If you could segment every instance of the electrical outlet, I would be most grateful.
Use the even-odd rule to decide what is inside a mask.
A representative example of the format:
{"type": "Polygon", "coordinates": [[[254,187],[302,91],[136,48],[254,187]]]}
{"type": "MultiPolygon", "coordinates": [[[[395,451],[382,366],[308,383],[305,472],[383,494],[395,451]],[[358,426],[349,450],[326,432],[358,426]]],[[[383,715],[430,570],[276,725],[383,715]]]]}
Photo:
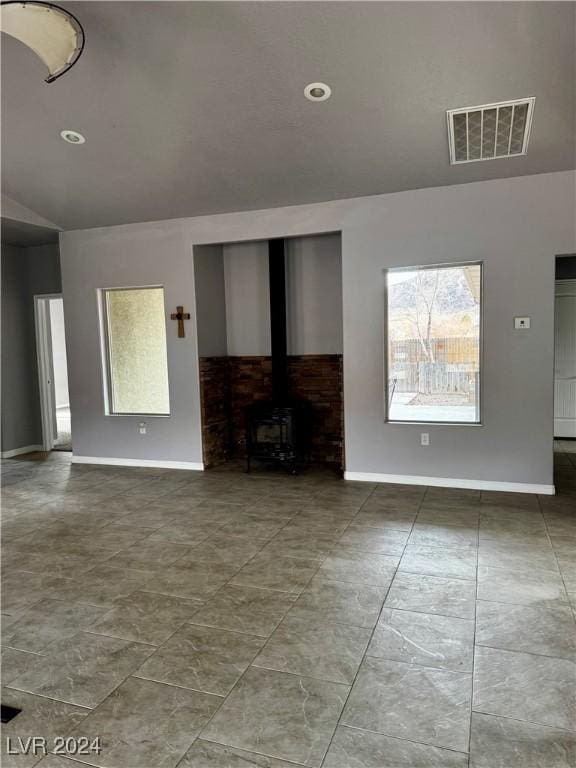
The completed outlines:
{"type": "Polygon", "coordinates": [[[146,422],[140,422],[139,425],[139,434],[143,435],[147,433],[147,431],[146,422]]]}
{"type": "Polygon", "coordinates": [[[421,433],[421,445],[424,446],[429,446],[430,444],[430,438],[429,433],[421,433]]]}

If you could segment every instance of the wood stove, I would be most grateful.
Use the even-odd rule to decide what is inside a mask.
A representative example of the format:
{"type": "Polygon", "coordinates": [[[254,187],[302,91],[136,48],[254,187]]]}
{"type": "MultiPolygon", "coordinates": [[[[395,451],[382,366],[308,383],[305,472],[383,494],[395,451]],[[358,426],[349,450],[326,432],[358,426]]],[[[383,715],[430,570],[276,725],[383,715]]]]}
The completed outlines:
{"type": "Polygon", "coordinates": [[[247,411],[246,454],[246,471],[250,472],[252,459],[278,462],[285,465],[293,475],[297,473],[298,466],[309,461],[309,454],[310,437],[309,432],[310,414],[305,404],[295,404],[283,406],[263,402],[253,404],[247,411]]]}
{"type": "Polygon", "coordinates": [[[311,413],[306,403],[290,400],[288,396],[285,263],[285,243],[283,239],[275,239],[268,242],[269,256],[272,382],[273,399],[269,402],[256,402],[246,410],[246,471],[250,472],[252,459],[278,462],[287,466],[295,474],[299,464],[309,461],[310,429],[311,413]]]}

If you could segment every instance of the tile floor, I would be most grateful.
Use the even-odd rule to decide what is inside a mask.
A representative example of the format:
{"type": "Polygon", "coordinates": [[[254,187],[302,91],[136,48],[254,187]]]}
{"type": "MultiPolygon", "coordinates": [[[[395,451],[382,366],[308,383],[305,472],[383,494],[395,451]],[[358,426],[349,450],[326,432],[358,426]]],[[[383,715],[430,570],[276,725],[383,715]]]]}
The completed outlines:
{"type": "Polygon", "coordinates": [[[24,710],[3,730],[17,754],[4,754],[3,766],[135,768],[295,768],[573,768],[576,764],[576,635],[573,611],[576,603],[576,441],[557,443],[555,497],[343,482],[327,472],[316,471],[294,478],[268,471],[247,476],[231,468],[206,473],[72,466],[67,454],[32,455],[3,462],[3,702],[24,710]],[[51,749],[57,736],[101,741],[102,753],[65,756],[24,754],[17,737],[41,736],[51,749]]]}

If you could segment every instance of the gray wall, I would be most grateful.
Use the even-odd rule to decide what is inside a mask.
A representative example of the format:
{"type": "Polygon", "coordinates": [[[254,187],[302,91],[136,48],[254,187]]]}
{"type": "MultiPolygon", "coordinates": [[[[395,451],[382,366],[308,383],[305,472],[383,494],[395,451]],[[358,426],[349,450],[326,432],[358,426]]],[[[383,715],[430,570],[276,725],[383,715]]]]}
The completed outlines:
{"type": "Polygon", "coordinates": [[[232,356],[253,355],[271,355],[270,304],[268,261],[268,245],[266,241],[228,244],[224,246],[224,261],[228,354],[232,356]]]}
{"type": "Polygon", "coordinates": [[[195,322],[192,246],[342,231],[343,315],[346,466],[348,471],[546,484],[552,484],[554,255],[576,252],[576,235],[573,224],[575,172],[561,172],[309,205],[64,233],[61,238],[65,309],[68,327],[71,402],[75,418],[75,453],[91,456],[161,459],[200,462],[202,458],[196,331],[179,340],[170,327],[168,356],[173,417],[154,420],[144,441],[137,437],[137,424],[129,417],[105,417],[103,408],[100,348],[95,297],[96,287],[159,283],[165,284],[168,313],[178,302],[191,306],[195,322]],[[419,425],[386,424],[383,420],[383,269],[394,266],[456,262],[479,259],[485,262],[484,358],[482,426],[426,426],[432,444],[427,449],[419,446],[419,425]],[[531,331],[514,332],[513,315],[531,315],[531,331]]]}
{"type": "Polygon", "coordinates": [[[192,243],[182,227],[167,223],[133,227],[128,230],[120,228],[63,233],[61,239],[64,310],[66,319],[70,398],[73,421],[75,455],[191,462],[202,462],[197,357],[196,316],[192,243]],[[146,417],[147,434],[139,435],[140,416],[106,416],[104,412],[103,379],[98,313],[97,289],[113,287],[134,287],[160,284],[164,287],[167,334],[167,351],[171,415],[167,417],[146,417]],[[191,313],[192,321],[186,321],[186,338],[178,338],[176,322],[169,319],[178,304],[191,313]]]}
{"type": "Polygon", "coordinates": [[[42,433],[39,393],[33,296],[37,294],[60,293],[61,287],[58,245],[27,248],[2,245],[2,333],[2,411],[1,424],[2,450],[4,452],[32,445],[41,445],[42,433]]]}
{"type": "MultiPolygon", "coordinates": [[[[340,234],[323,235],[287,239],[286,254],[287,343],[289,354],[297,355],[316,354],[337,354],[342,352],[342,272],[340,234]]],[[[229,355],[270,355],[270,311],[268,245],[265,241],[228,244],[224,246],[225,281],[228,351],[229,355]]]]}
{"type": "Polygon", "coordinates": [[[287,240],[287,257],[286,261],[287,287],[288,353],[296,355],[319,354],[341,354],[343,349],[342,306],[342,277],[341,238],[339,234],[298,238],[287,240]]]}
{"type": "Polygon", "coordinates": [[[223,250],[221,245],[200,245],[194,247],[194,275],[197,321],[198,353],[200,357],[217,356],[227,356],[227,350],[226,307],[223,250]]]}

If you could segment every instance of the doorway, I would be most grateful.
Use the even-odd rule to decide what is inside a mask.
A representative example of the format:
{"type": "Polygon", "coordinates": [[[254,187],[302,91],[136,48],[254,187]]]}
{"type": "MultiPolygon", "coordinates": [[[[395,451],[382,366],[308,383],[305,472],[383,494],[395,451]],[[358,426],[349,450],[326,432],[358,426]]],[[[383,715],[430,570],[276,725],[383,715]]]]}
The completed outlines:
{"type": "Polygon", "coordinates": [[[43,438],[43,450],[72,451],[71,420],[65,336],[64,312],[62,296],[56,294],[35,296],[35,306],[39,383],[43,438]]]}
{"type": "Polygon", "coordinates": [[[576,440],[576,254],[556,258],[555,310],[554,421],[554,437],[558,440],[576,440]]]}

